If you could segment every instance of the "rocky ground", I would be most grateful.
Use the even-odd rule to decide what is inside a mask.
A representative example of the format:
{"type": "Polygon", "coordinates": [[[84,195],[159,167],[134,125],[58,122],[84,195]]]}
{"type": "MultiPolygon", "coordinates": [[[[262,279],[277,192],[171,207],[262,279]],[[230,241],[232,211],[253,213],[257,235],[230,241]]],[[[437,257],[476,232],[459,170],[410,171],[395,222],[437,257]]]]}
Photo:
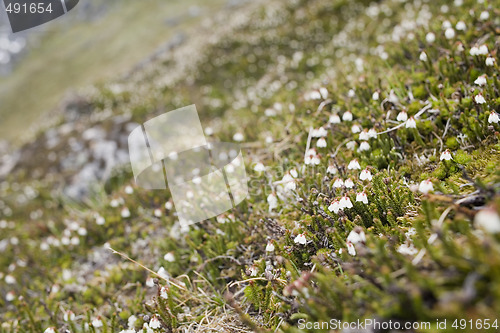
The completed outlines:
{"type": "Polygon", "coordinates": [[[498,1],[362,1],[291,0],[247,3],[237,8],[226,7],[211,19],[203,20],[197,33],[168,41],[164,49],[115,80],[86,88],[64,103],[63,112],[53,112],[57,120],[39,129],[35,137],[18,149],[1,146],[0,223],[0,315],[0,332],[274,332],[325,331],[311,324],[336,319],[348,322],[372,317],[382,322],[431,322],[437,332],[436,320],[448,320],[448,329],[477,332],[478,318],[484,331],[498,331],[500,303],[499,131],[500,85],[498,78],[500,13],[498,1]],[[134,127],[161,113],[195,103],[207,135],[213,141],[240,141],[245,152],[250,192],[247,200],[225,215],[185,228],[179,226],[169,191],[146,191],[135,186],[128,162],[127,136],[134,127]]]}

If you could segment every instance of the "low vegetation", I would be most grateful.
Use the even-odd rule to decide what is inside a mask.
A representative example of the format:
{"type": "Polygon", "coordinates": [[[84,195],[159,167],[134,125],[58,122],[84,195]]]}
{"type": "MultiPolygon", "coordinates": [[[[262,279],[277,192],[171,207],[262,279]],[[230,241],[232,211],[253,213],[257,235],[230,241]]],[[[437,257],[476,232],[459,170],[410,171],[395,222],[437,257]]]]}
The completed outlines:
{"type": "Polygon", "coordinates": [[[0,332],[278,332],[327,331],[317,327],[302,328],[300,323],[329,322],[334,319],[350,322],[369,318],[385,322],[430,322],[435,332],[437,321],[447,319],[449,332],[456,319],[472,320],[461,331],[478,332],[472,321],[488,319],[493,333],[500,308],[500,172],[499,117],[500,107],[499,56],[500,10],[496,1],[398,1],[298,0],[250,4],[243,15],[237,11],[212,26],[218,37],[184,44],[125,78],[93,87],[72,103],[57,125],[44,130],[19,150],[16,166],[1,184],[0,296],[0,332]],[[169,191],[146,191],[135,186],[128,163],[96,176],[95,187],[81,171],[93,163],[104,169],[108,160],[95,154],[100,143],[115,140],[114,157],[125,151],[129,127],[163,113],[195,102],[208,136],[215,141],[243,141],[250,191],[247,201],[223,215],[186,228],[179,226],[169,191]]]}

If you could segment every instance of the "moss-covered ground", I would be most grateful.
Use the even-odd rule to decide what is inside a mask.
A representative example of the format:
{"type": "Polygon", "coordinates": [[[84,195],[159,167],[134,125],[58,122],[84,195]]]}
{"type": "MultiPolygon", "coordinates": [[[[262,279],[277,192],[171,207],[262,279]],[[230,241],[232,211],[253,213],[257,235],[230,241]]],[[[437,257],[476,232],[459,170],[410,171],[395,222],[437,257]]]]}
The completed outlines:
{"type": "Polygon", "coordinates": [[[413,332],[444,332],[436,323],[447,319],[447,331],[498,331],[500,307],[500,149],[499,140],[500,84],[498,72],[500,45],[500,2],[483,0],[426,1],[298,0],[255,3],[240,18],[238,11],[212,23],[195,43],[189,43],[119,80],[98,85],[81,97],[78,120],[72,119],[70,132],[63,115],[56,127],[61,135],[60,145],[49,145],[46,129],[22,148],[22,159],[1,185],[0,332],[276,332],[327,331],[303,323],[376,319],[381,322],[432,323],[431,328],[406,330],[413,332]],[[83,200],[69,200],[60,189],[73,174],[60,166],[73,138],[84,142],[86,129],[98,126],[112,132],[118,118],[140,124],[160,113],[195,103],[213,141],[231,141],[242,136],[250,190],[247,200],[225,215],[185,228],[179,227],[168,191],[147,191],[135,186],[129,166],[115,168],[102,185],[97,184],[83,200]],[[46,159],[57,148],[57,158],[46,159]],[[216,30],[219,38],[208,38],[216,30]]]}

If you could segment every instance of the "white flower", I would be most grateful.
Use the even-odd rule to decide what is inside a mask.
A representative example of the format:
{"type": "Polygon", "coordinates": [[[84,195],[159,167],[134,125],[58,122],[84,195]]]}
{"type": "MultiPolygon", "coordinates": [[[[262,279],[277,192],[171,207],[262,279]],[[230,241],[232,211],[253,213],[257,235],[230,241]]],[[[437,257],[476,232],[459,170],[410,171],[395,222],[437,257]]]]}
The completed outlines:
{"type": "Polygon", "coordinates": [[[277,113],[275,109],[271,108],[267,108],[264,113],[266,117],[272,117],[276,116],[277,113]]]}
{"type": "Polygon", "coordinates": [[[289,172],[289,173],[293,178],[297,178],[298,177],[298,173],[295,169],[291,169],[289,172]]]}
{"type": "Polygon", "coordinates": [[[365,169],[361,171],[360,175],[360,179],[364,181],[365,180],[371,181],[372,180],[372,176],[371,172],[367,169],[365,169]]]}
{"type": "Polygon", "coordinates": [[[277,198],[275,194],[271,193],[272,194],[269,194],[267,198],[267,202],[269,206],[269,212],[270,212],[278,207],[278,202],[277,198]]]}
{"type": "Polygon", "coordinates": [[[4,277],[6,283],[9,284],[15,284],[16,282],[15,278],[11,275],[6,275],[5,278],[4,277]]]}
{"type": "Polygon", "coordinates": [[[368,204],[368,200],[367,195],[365,192],[359,192],[358,194],[357,192],[356,198],[356,202],[363,202],[364,204],[368,204]]]}
{"type": "Polygon", "coordinates": [[[148,324],[149,323],[144,323],[143,326],[143,331],[146,330],[146,333],[154,333],[153,329],[150,328],[148,324]]]}
{"type": "Polygon", "coordinates": [[[158,208],[154,210],[153,213],[154,216],[159,218],[160,217],[162,216],[162,212],[160,208],[159,210],[158,208]]]}
{"type": "Polygon", "coordinates": [[[483,97],[481,93],[477,94],[479,95],[474,96],[474,99],[477,104],[485,104],[486,102],[485,98],[483,97]]]}
{"type": "Polygon", "coordinates": [[[489,52],[488,49],[487,45],[484,44],[480,46],[473,46],[470,51],[470,55],[474,56],[481,55],[488,55],[489,52]]]}
{"type": "Polygon", "coordinates": [[[317,141],[316,145],[318,148],[322,148],[327,147],[327,143],[325,139],[326,138],[321,138],[317,141]]]}
{"type": "Polygon", "coordinates": [[[339,204],[339,208],[341,209],[348,208],[352,208],[353,206],[353,205],[350,199],[346,194],[345,196],[340,199],[339,204]]]}
{"type": "Polygon", "coordinates": [[[43,332],[46,333],[54,333],[56,332],[55,329],[56,328],[50,327],[48,328],[43,332]]]}
{"type": "Polygon", "coordinates": [[[355,248],[353,244],[349,242],[346,243],[348,252],[351,256],[356,256],[356,252],[355,248]]]}
{"type": "Polygon", "coordinates": [[[378,91],[375,91],[372,95],[372,99],[376,101],[378,101],[380,97],[379,95],[380,95],[378,91]]]}
{"type": "Polygon", "coordinates": [[[405,127],[408,128],[416,128],[416,122],[412,115],[406,122],[405,127]]]}
{"type": "Polygon", "coordinates": [[[323,127],[321,127],[317,129],[313,129],[311,133],[311,136],[316,138],[321,137],[326,137],[328,135],[328,131],[323,127]]]}
{"type": "Polygon", "coordinates": [[[355,96],[355,91],[354,89],[350,89],[348,92],[348,97],[352,98],[353,97],[355,96]]]}
{"type": "Polygon", "coordinates": [[[405,236],[408,238],[412,238],[410,237],[416,235],[416,231],[417,232],[415,228],[411,227],[410,227],[406,233],[405,232],[405,236]]]}
{"type": "Polygon", "coordinates": [[[153,329],[157,329],[161,327],[161,325],[160,321],[156,315],[154,315],[151,319],[149,323],[149,327],[153,329]]]}
{"type": "Polygon", "coordinates": [[[377,138],[377,131],[373,128],[368,131],[369,138],[377,138]]]}
{"type": "Polygon", "coordinates": [[[296,188],[296,183],[294,178],[288,171],[284,176],[281,181],[282,182],[284,186],[284,190],[287,192],[294,191],[296,188]]]}
{"type": "Polygon", "coordinates": [[[489,12],[488,11],[485,11],[481,12],[479,19],[479,20],[484,21],[488,20],[490,15],[489,16],[489,12]]]}
{"type": "Polygon", "coordinates": [[[238,132],[237,134],[236,132],[233,136],[233,140],[239,142],[243,141],[244,140],[244,136],[243,134],[238,132]]]}
{"type": "Polygon", "coordinates": [[[359,125],[355,124],[351,127],[352,134],[353,132],[354,134],[357,133],[361,132],[361,128],[362,129],[359,125]]]}
{"type": "Polygon", "coordinates": [[[301,234],[297,235],[294,239],[294,243],[304,245],[307,243],[307,240],[304,234],[301,234]]]}
{"type": "Polygon", "coordinates": [[[104,217],[103,217],[99,215],[98,214],[95,218],[96,224],[99,225],[104,225],[105,221],[104,217]]]}
{"type": "Polygon", "coordinates": [[[478,53],[478,55],[488,55],[489,51],[487,45],[485,44],[481,44],[483,45],[479,46],[478,53]]]}
{"type": "Polygon", "coordinates": [[[418,57],[420,60],[421,61],[426,62],[428,58],[427,57],[427,52],[426,54],[423,50],[421,53],[420,51],[420,56],[418,57]]]}
{"type": "Polygon", "coordinates": [[[452,26],[449,20],[444,20],[446,21],[443,21],[442,25],[442,29],[444,30],[450,28],[452,26]]]}
{"type": "Polygon", "coordinates": [[[71,243],[71,239],[69,237],[63,236],[61,239],[61,243],[64,245],[69,245],[71,243]]]}
{"type": "Polygon", "coordinates": [[[409,243],[411,244],[409,245],[405,243],[400,245],[397,250],[400,253],[406,255],[414,255],[418,253],[418,250],[414,247],[413,243],[409,243]]]}
{"type": "Polygon", "coordinates": [[[491,112],[488,118],[488,122],[491,123],[499,123],[500,119],[498,113],[495,112],[491,112]]]}
{"type": "Polygon", "coordinates": [[[404,122],[408,120],[408,116],[406,111],[401,111],[397,116],[397,121],[404,122]]]}
{"type": "Polygon", "coordinates": [[[487,84],[487,82],[486,75],[482,75],[478,77],[474,82],[476,85],[483,86],[487,84]]]}
{"type": "Polygon", "coordinates": [[[350,111],[346,111],[342,116],[342,120],[345,121],[351,121],[353,120],[353,116],[351,112],[350,111]]]}
{"type": "Polygon", "coordinates": [[[304,160],[304,164],[309,165],[319,165],[321,161],[319,155],[317,155],[316,150],[312,148],[307,152],[304,160]]]}
{"type": "Polygon", "coordinates": [[[130,328],[134,328],[135,324],[137,320],[137,317],[135,315],[131,315],[128,319],[128,327],[130,328]]]}
{"type": "Polygon", "coordinates": [[[354,141],[350,141],[346,143],[346,147],[350,150],[354,150],[356,146],[356,142],[354,141]]]}
{"type": "Polygon", "coordinates": [[[169,252],[164,255],[164,260],[168,262],[173,262],[175,261],[175,257],[173,253],[174,252],[169,252]]]}
{"type": "Polygon", "coordinates": [[[369,140],[368,130],[366,129],[364,129],[359,135],[359,140],[365,140],[365,141],[369,140]]]}
{"type": "Polygon", "coordinates": [[[151,288],[155,286],[154,281],[154,279],[150,277],[148,277],[145,284],[146,284],[146,286],[151,288]]]}
{"type": "Polygon", "coordinates": [[[494,66],[495,63],[495,59],[493,57],[489,56],[488,56],[485,61],[486,66],[494,66]]]}
{"type": "Polygon", "coordinates": [[[356,58],[355,61],[356,69],[360,72],[362,72],[364,69],[363,62],[364,64],[363,59],[359,58],[356,58]]]}
{"type": "Polygon", "coordinates": [[[87,229],[83,227],[79,227],[77,231],[78,235],[82,236],[86,236],[87,234],[87,229]]]}
{"type": "Polygon", "coordinates": [[[366,241],[366,237],[364,231],[358,227],[355,229],[360,229],[360,231],[357,231],[353,229],[349,234],[347,238],[347,242],[354,244],[363,243],[367,242],[366,241]]]}
{"type": "Polygon", "coordinates": [[[122,330],[118,333],[138,333],[134,330],[136,329],[129,328],[131,329],[122,330]]]}
{"type": "Polygon", "coordinates": [[[125,193],[128,194],[132,194],[134,191],[132,187],[128,185],[128,186],[125,187],[125,193]]]}
{"type": "Polygon", "coordinates": [[[75,319],[75,314],[70,310],[66,311],[64,311],[64,313],[63,317],[64,321],[68,322],[69,321],[74,321],[75,319]]]}
{"type": "Polygon", "coordinates": [[[354,182],[349,178],[345,180],[344,185],[347,188],[353,188],[354,186],[354,182]]]}
{"type": "Polygon", "coordinates": [[[475,215],[474,222],[476,227],[481,228],[488,232],[493,234],[500,233],[500,217],[494,209],[490,208],[486,208],[481,210],[475,215]]]}
{"type": "Polygon", "coordinates": [[[262,172],[266,171],[266,168],[263,163],[257,162],[259,163],[256,163],[254,167],[254,171],[258,172],[262,172]]]}
{"type": "Polygon", "coordinates": [[[327,99],[328,95],[328,90],[326,88],[322,87],[319,90],[320,93],[323,99],[327,99]]]}
{"type": "Polygon", "coordinates": [[[114,208],[118,207],[120,203],[120,200],[116,199],[112,199],[110,202],[110,206],[114,208]]]}
{"type": "Polygon", "coordinates": [[[92,320],[92,326],[96,328],[102,327],[103,326],[102,319],[101,321],[100,317],[97,317],[92,320]]]}
{"type": "Polygon", "coordinates": [[[168,299],[168,291],[167,287],[163,286],[160,289],[160,297],[164,299],[168,299]]]}
{"type": "Polygon", "coordinates": [[[357,159],[353,159],[353,161],[352,159],[348,165],[348,169],[351,170],[361,169],[361,167],[357,159]]]}
{"type": "Polygon", "coordinates": [[[366,151],[370,150],[370,146],[368,142],[366,141],[362,141],[358,149],[358,151],[366,151]]]}
{"type": "Polygon", "coordinates": [[[130,210],[126,207],[125,207],[121,210],[121,214],[122,218],[127,218],[131,216],[130,210]]]}
{"type": "Polygon", "coordinates": [[[306,95],[306,99],[309,100],[317,100],[321,99],[321,95],[319,91],[312,91],[307,94],[306,95]]]}
{"type": "Polygon", "coordinates": [[[170,210],[173,208],[173,203],[171,201],[167,201],[165,204],[165,209],[170,210]]]}
{"type": "Polygon", "coordinates": [[[337,115],[339,114],[334,114],[329,117],[329,123],[336,124],[341,122],[341,120],[339,116],[337,115]]]}
{"type": "Polygon", "coordinates": [[[310,164],[315,165],[319,165],[321,163],[321,159],[320,159],[319,155],[314,156],[312,157],[311,162],[310,164]]]}
{"type": "Polygon", "coordinates": [[[464,21],[459,21],[458,23],[457,21],[456,28],[457,30],[461,31],[465,31],[466,29],[466,25],[464,21]]]}
{"type": "Polygon", "coordinates": [[[455,36],[455,31],[454,29],[450,27],[445,30],[445,37],[448,39],[453,39],[455,36]]]}
{"type": "Polygon", "coordinates": [[[432,181],[430,180],[425,180],[421,182],[418,188],[418,189],[421,193],[426,194],[434,190],[432,181]]]}
{"type": "Polygon", "coordinates": [[[253,265],[249,267],[250,276],[257,276],[258,274],[258,270],[257,266],[253,265]]]}
{"type": "Polygon", "coordinates": [[[5,300],[8,302],[12,302],[15,298],[15,293],[13,291],[9,291],[9,293],[8,291],[5,297],[5,300]]]}
{"type": "Polygon", "coordinates": [[[389,96],[388,95],[388,99],[391,103],[395,104],[399,103],[399,99],[394,91],[395,90],[391,90],[389,96]]]}
{"type": "Polygon", "coordinates": [[[440,156],[440,160],[452,160],[452,156],[450,151],[448,150],[450,149],[446,149],[446,150],[442,152],[440,156]]]}
{"type": "Polygon", "coordinates": [[[426,34],[426,41],[429,43],[433,43],[435,40],[435,34],[431,32],[430,32],[426,34]]]}
{"type": "Polygon", "coordinates": [[[343,180],[339,178],[336,178],[333,184],[333,187],[336,188],[341,188],[344,184],[343,180]]]}
{"type": "Polygon", "coordinates": [[[340,209],[340,205],[338,200],[334,199],[329,206],[328,209],[330,212],[334,212],[336,215],[340,209]]]}
{"type": "Polygon", "coordinates": [[[165,279],[169,279],[169,275],[168,273],[162,265],[158,270],[157,273],[161,278],[165,279]]]}
{"type": "Polygon", "coordinates": [[[269,241],[266,246],[265,251],[268,252],[273,252],[275,249],[275,247],[272,242],[269,241]]]}
{"type": "Polygon", "coordinates": [[[337,168],[333,165],[329,165],[327,169],[327,173],[332,174],[332,175],[337,173],[338,172],[337,168]]]}
{"type": "Polygon", "coordinates": [[[213,135],[214,131],[212,127],[205,127],[204,131],[205,135],[209,136],[213,135]]]}

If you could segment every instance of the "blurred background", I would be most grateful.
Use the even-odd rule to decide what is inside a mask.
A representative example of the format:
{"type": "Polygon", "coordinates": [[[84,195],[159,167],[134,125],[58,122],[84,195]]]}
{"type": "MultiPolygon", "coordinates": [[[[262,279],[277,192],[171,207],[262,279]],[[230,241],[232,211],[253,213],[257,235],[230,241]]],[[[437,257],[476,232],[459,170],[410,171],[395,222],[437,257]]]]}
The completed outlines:
{"type": "Polygon", "coordinates": [[[210,1],[192,0],[148,0],[144,1],[122,0],[83,0],[71,11],[64,16],[35,28],[13,34],[10,28],[6,13],[3,8],[0,12],[0,139],[18,142],[27,135],[27,128],[41,120],[47,121],[43,115],[59,106],[62,100],[73,92],[92,84],[96,84],[121,75],[155,55],[182,41],[186,32],[201,20],[211,15],[222,7],[234,6],[244,2],[243,0],[214,0],[210,1]]]}

